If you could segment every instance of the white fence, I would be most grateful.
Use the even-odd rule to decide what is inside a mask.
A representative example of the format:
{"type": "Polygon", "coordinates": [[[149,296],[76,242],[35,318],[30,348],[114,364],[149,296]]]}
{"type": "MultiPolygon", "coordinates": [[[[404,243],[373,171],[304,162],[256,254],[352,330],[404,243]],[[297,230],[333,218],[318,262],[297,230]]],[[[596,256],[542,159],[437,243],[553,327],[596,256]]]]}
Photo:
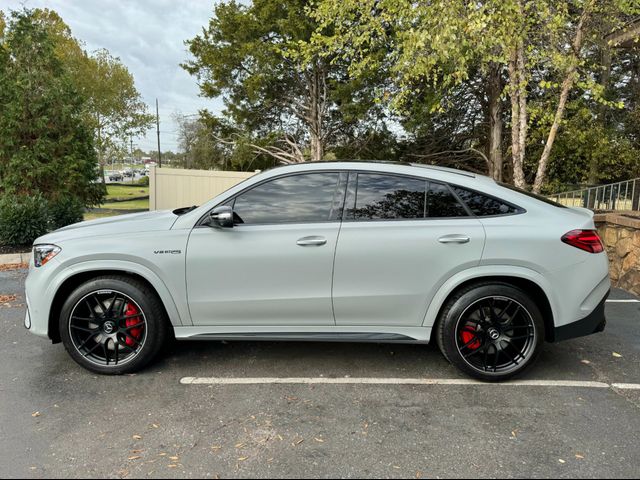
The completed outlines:
{"type": "Polygon", "coordinates": [[[150,184],[149,195],[149,210],[156,210],[171,209],[188,206],[200,205],[256,173],[254,172],[210,171],[151,167],[149,175],[150,184]]]}

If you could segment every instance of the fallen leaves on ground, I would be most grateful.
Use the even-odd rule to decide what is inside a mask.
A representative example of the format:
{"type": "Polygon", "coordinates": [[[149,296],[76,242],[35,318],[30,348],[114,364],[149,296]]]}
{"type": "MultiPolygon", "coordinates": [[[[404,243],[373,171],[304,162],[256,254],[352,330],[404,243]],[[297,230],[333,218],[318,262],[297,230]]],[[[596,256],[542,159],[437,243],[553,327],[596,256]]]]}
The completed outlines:
{"type": "Polygon", "coordinates": [[[15,263],[11,264],[6,264],[0,265],[0,271],[9,271],[28,268],[28,265],[25,263],[15,263]]]}
{"type": "Polygon", "coordinates": [[[0,306],[11,307],[11,302],[13,302],[17,299],[17,295],[13,294],[9,295],[0,294],[0,306]]]}

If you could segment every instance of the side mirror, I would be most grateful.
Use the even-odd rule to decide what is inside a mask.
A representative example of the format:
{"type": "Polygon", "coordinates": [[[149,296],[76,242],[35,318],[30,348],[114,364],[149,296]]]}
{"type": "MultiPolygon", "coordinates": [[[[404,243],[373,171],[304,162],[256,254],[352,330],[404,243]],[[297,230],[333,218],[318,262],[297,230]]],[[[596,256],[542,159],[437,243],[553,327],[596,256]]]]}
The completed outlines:
{"type": "Polygon", "coordinates": [[[234,217],[233,210],[231,206],[219,206],[211,211],[209,215],[209,225],[213,227],[230,228],[234,227],[234,217]]]}

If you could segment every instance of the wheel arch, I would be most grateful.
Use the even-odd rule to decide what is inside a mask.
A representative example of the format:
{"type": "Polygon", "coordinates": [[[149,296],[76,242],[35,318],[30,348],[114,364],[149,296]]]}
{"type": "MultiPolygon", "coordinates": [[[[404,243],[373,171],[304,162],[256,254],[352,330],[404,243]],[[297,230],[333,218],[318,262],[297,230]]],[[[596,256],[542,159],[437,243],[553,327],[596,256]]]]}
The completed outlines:
{"type": "Polygon", "coordinates": [[[533,301],[537,304],[543,315],[545,330],[545,340],[549,342],[554,341],[556,311],[552,302],[552,298],[549,294],[549,290],[539,273],[525,270],[500,273],[491,273],[487,271],[480,271],[470,274],[468,271],[466,275],[454,277],[440,288],[428,308],[425,318],[424,326],[430,326],[432,338],[437,326],[440,315],[450,298],[460,290],[476,283],[496,282],[509,284],[519,288],[532,297],[533,301]]]}
{"type": "Polygon", "coordinates": [[[155,279],[150,275],[145,275],[139,271],[135,271],[129,268],[118,267],[114,266],[110,267],[93,267],[85,265],[81,268],[74,271],[61,280],[52,298],[48,319],[48,336],[54,344],[61,341],[57,326],[61,310],[66,299],[78,286],[94,278],[106,275],[120,275],[133,278],[145,284],[155,292],[158,296],[167,316],[170,320],[172,325],[182,325],[181,317],[173,299],[167,288],[159,279],[155,279]]]}

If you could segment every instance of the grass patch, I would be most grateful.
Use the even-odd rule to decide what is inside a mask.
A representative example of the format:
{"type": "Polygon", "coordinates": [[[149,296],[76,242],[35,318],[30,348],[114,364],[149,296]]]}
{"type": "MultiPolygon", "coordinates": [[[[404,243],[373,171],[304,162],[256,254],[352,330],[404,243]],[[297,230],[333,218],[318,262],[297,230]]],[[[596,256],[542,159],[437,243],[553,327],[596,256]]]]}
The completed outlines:
{"type": "Polygon", "coordinates": [[[107,194],[105,198],[107,203],[110,200],[115,200],[126,199],[132,197],[149,196],[149,186],[128,186],[117,184],[107,184],[107,194]]]}
{"type": "Polygon", "coordinates": [[[141,199],[128,201],[116,202],[106,202],[100,206],[100,208],[118,210],[149,210],[149,198],[146,199],[141,199]]]}

